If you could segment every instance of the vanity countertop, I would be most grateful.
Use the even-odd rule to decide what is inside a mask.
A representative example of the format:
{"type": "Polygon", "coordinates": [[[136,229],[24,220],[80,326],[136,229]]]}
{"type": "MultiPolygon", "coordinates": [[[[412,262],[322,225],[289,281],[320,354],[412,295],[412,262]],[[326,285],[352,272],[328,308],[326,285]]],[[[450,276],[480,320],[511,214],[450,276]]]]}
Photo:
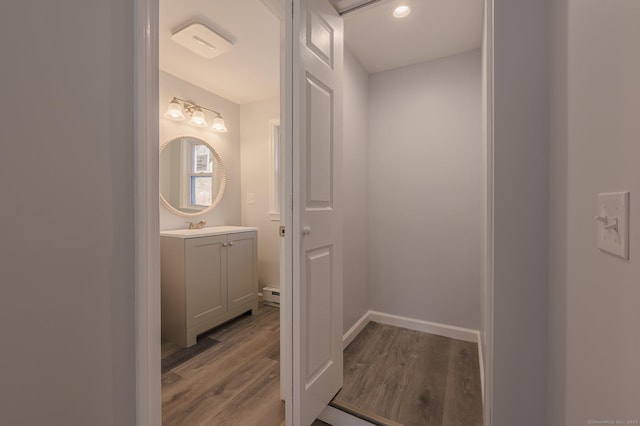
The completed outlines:
{"type": "Polygon", "coordinates": [[[233,226],[217,226],[213,227],[208,227],[197,229],[182,229],[161,231],[160,235],[165,237],[182,238],[189,238],[210,236],[236,233],[252,231],[256,231],[259,229],[255,227],[233,226]]]}

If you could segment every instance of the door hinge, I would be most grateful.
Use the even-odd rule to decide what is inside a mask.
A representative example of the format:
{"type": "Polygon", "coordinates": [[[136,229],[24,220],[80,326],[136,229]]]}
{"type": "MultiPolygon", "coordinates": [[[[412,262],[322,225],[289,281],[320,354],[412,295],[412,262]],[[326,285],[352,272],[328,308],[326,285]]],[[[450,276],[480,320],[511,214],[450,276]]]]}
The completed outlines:
{"type": "Polygon", "coordinates": [[[285,237],[285,226],[279,226],[279,236],[281,237],[285,237]]]}

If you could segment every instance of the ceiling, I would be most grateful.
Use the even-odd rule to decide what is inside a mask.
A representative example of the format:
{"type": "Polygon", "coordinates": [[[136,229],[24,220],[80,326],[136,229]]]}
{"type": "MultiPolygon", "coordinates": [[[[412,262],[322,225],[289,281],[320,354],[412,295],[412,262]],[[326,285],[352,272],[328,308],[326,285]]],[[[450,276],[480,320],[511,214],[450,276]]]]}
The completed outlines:
{"type": "MultiPolygon", "coordinates": [[[[160,0],[159,31],[160,69],[238,104],[249,103],[279,95],[279,78],[280,24],[276,16],[283,0],[160,0]],[[218,32],[234,43],[232,50],[212,59],[206,59],[188,50],[171,40],[171,34],[193,22],[199,22],[218,32]]],[[[381,0],[368,6],[344,15],[345,27],[345,43],[370,74],[464,52],[478,48],[481,44],[483,0],[381,0]],[[411,15],[403,19],[395,19],[391,12],[401,2],[412,7],[411,15]]],[[[366,0],[331,0],[338,11],[347,9],[366,0]]]]}
{"type": "MultiPolygon", "coordinates": [[[[378,2],[344,15],[345,29],[345,43],[364,67],[367,72],[374,73],[469,51],[481,47],[484,0],[382,0],[378,2]],[[394,18],[392,14],[394,7],[403,4],[411,6],[411,14],[403,19],[394,18]]],[[[337,10],[344,10],[363,2],[361,0],[331,0],[337,10]]]]}
{"type": "Polygon", "coordinates": [[[242,104],[277,96],[279,95],[279,78],[280,24],[278,18],[259,0],[160,0],[159,33],[159,63],[160,69],[238,104],[242,104]],[[171,34],[192,22],[201,22],[233,42],[232,50],[212,59],[205,59],[171,40],[171,34]]]}

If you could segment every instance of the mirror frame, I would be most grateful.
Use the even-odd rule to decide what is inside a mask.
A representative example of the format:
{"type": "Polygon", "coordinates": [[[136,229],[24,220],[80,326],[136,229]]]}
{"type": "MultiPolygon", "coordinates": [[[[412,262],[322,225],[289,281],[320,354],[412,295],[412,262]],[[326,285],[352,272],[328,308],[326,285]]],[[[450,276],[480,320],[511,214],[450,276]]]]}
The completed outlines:
{"type": "Polygon", "coordinates": [[[212,202],[211,205],[199,212],[195,213],[190,213],[184,212],[176,208],[167,201],[160,190],[159,193],[161,204],[172,213],[184,217],[197,217],[209,213],[220,203],[226,187],[226,169],[220,156],[210,143],[198,137],[186,135],[175,137],[165,142],[160,146],[159,153],[159,159],[166,147],[173,142],[179,140],[186,138],[194,139],[207,146],[214,156],[220,168],[220,172],[222,180],[217,196],[212,202]]]}

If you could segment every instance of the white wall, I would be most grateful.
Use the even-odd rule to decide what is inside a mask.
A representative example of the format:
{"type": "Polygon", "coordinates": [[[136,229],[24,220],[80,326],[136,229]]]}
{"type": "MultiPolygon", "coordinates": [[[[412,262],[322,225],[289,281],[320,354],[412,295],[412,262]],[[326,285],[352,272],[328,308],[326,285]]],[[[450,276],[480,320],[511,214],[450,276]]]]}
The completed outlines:
{"type": "Polygon", "coordinates": [[[493,343],[493,424],[497,426],[508,425],[537,426],[546,425],[547,317],[549,203],[549,177],[548,16],[547,1],[515,0],[494,0],[494,265],[493,310],[494,318],[493,343]]]}
{"type": "Polygon", "coordinates": [[[591,0],[567,0],[557,2],[553,9],[553,111],[551,201],[551,267],[549,327],[550,338],[549,401],[549,425],[587,424],[588,420],[610,420],[626,422],[640,419],[640,379],[638,326],[640,322],[640,261],[637,249],[640,245],[640,121],[637,116],[640,109],[640,49],[640,3],[634,0],[606,2],[591,0]],[[623,190],[631,191],[630,222],[630,260],[626,261],[601,252],[596,248],[595,235],[596,193],[623,190]]]}
{"type": "Polygon", "coordinates": [[[368,196],[368,142],[369,76],[351,52],[345,47],[344,63],[343,120],[343,268],[343,304],[344,308],[343,325],[345,333],[369,310],[367,249],[368,245],[368,219],[369,215],[368,196]]]}
{"type": "Polygon", "coordinates": [[[280,238],[278,234],[279,221],[271,220],[269,216],[270,200],[269,180],[270,176],[270,120],[279,120],[280,110],[279,98],[277,97],[240,106],[241,178],[241,224],[245,226],[254,226],[259,228],[258,249],[258,272],[260,289],[265,286],[280,288],[280,238]],[[247,193],[255,193],[255,204],[248,204],[247,193]]]}
{"type": "MultiPolygon", "coordinates": [[[[175,215],[161,205],[160,212],[160,230],[178,229],[186,227],[186,221],[196,222],[200,220],[206,220],[207,226],[228,225],[237,225],[241,223],[240,200],[241,173],[240,150],[240,106],[226,99],[211,93],[201,88],[165,72],[161,71],[159,77],[159,141],[160,145],[173,138],[180,136],[194,136],[209,142],[220,156],[225,166],[227,179],[225,192],[218,206],[211,212],[197,217],[187,218],[175,215]],[[181,121],[175,121],[165,118],[164,114],[169,103],[174,96],[192,101],[200,105],[220,112],[224,117],[228,132],[224,133],[211,132],[210,127],[199,128],[188,125],[187,120],[181,121]]],[[[211,115],[206,117],[210,121],[211,115]]]]}
{"type": "Polygon", "coordinates": [[[451,325],[476,329],[480,327],[481,253],[481,181],[482,175],[481,118],[481,57],[479,49],[467,53],[372,75],[370,79],[369,152],[369,276],[371,308],[383,312],[451,325]]]}
{"type": "Polygon", "coordinates": [[[568,1],[560,0],[551,3],[550,60],[550,185],[549,272],[548,309],[548,346],[547,421],[550,426],[565,426],[566,382],[566,346],[567,332],[566,328],[567,258],[567,240],[568,214],[567,210],[568,182],[568,148],[567,117],[568,107],[567,85],[568,40],[567,36],[568,12],[568,1]]]}
{"type": "Polygon", "coordinates": [[[0,91],[3,101],[0,107],[0,193],[3,199],[0,214],[0,331],[3,345],[0,366],[0,423],[10,425],[135,425],[134,291],[133,72],[133,2],[126,0],[100,1],[61,1],[3,2],[0,8],[0,91]]]}

